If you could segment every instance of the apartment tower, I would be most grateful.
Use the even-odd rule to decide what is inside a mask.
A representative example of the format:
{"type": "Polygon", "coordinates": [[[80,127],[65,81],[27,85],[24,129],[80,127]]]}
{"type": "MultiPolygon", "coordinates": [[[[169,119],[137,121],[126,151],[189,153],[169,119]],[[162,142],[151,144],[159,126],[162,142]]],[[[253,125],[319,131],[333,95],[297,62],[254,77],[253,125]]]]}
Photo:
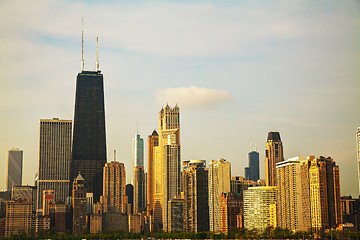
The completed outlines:
{"type": "Polygon", "coordinates": [[[127,211],[128,202],[126,194],[126,174],[124,164],[116,161],[112,161],[111,163],[106,163],[104,168],[103,187],[103,195],[101,198],[102,202],[104,205],[104,212],[106,212],[112,207],[116,207],[120,212],[126,213],[127,211]]]}
{"type": "Polygon", "coordinates": [[[98,48],[97,51],[96,71],[84,71],[84,61],[82,56],[82,67],[81,72],[77,75],[76,88],[74,119],[71,171],[71,180],[77,177],[79,170],[87,183],[87,192],[94,194],[94,202],[98,202],[103,190],[102,182],[98,180],[103,178],[103,168],[107,162],[106,147],[105,115],[104,102],[104,98],[103,75],[99,69],[98,52],[98,48]]]}
{"type": "Polygon", "coordinates": [[[326,158],[321,156],[317,158],[313,158],[310,164],[309,173],[310,194],[311,204],[311,216],[312,228],[317,229],[323,229],[327,227],[333,227],[337,225],[342,222],[341,202],[340,195],[340,189],[339,168],[331,157],[326,158]]]}
{"type": "Polygon", "coordinates": [[[22,185],[22,176],[23,156],[23,151],[18,148],[15,148],[8,150],[7,155],[6,178],[6,183],[7,191],[11,191],[13,186],[18,186],[22,185]]]}
{"type": "Polygon", "coordinates": [[[184,171],[184,202],[185,200],[184,209],[184,231],[191,232],[202,232],[209,231],[209,222],[208,185],[208,169],[205,168],[206,164],[206,160],[190,160],[188,167],[184,171]]]}
{"type": "Polygon", "coordinates": [[[309,229],[306,223],[303,218],[303,210],[302,201],[309,201],[308,199],[302,198],[302,192],[301,188],[303,179],[301,177],[301,167],[300,163],[304,159],[300,156],[298,156],[276,164],[277,188],[278,188],[277,201],[277,215],[278,217],[277,226],[282,228],[291,230],[296,231],[308,231],[309,229]]]}
{"type": "Polygon", "coordinates": [[[54,190],[55,200],[65,202],[67,197],[69,196],[70,180],[71,149],[72,127],[72,120],[61,120],[57,118],[51,119],[40,119],[40,131],[39,154],[39,164],[37,194],[37,209],[42,209],[43,197],[43,190],[54,190]]]}
{"type": "Polygon", "coordinates": [[[265,153],[265,164],[266,182],[266,186],[276,186],[276,163],[280,162],[284,160],[283,153],[283,148],[279,132],[269,132],[266,144],[265,153]]]}
{"type": "Polygon", "coordinates": [[[159,143],[159,138],[158,134],[156,130],[154,130],[151,135],[148,136],[148,168],[147,175],[148,173],[147,182],[147,204],[148,216],[152,216],[153,218],[154,206],[154,197],[156,186],[155,182],[156,182],[155,176],[156,178],[155,171],[156,168],[155,163],[156,158],[155,151],[155,147],[158,147],[159,143]]]}
{"type": "Polygon", "coordinates": [[[269,187],[251,187],[247,190],[244,191],[244,227],[248,229],[256,229],[260,231],[264,231],[267,227],[271,226],[276,227],[276,193],[277,191],[275,186],[271,186],[269,187]]]}
{"type": "Polygon", "coordinates": [[[209,213],[210,227],[210,231],[214,232],[218,232],[221,230],[220,221],[221,217],[220,208],[220,200],[223,193],[227,193],[231,191],[230,183],[231,181],[231,164],[221,157],[219,160],[211,160],[209,166],[208,186],[209,190],[209,213]]]}
{"type": "Polygon", "coordinates": [[[133,174],[134,194],[134,213],[142,212],[145,208],[146,206],[145,201],[145,184],[144,161],[144,145],[143,140],[138,133],[137,133],[133,139],[132,150],[133,162],[134,170],[133,174]]]}

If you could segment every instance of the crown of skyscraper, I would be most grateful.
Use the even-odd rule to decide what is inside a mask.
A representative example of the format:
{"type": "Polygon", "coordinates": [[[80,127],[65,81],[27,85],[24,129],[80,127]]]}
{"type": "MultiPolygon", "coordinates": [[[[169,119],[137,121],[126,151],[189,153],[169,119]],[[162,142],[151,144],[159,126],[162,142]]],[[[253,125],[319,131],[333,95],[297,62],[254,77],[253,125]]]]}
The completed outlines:
{"type": "Polygon", "coordinates": [[[275,142],[281,142],[281,140],[279,132],[269,132],[268,135],[267,141],[273,140],[271,141],[275,142]]]}

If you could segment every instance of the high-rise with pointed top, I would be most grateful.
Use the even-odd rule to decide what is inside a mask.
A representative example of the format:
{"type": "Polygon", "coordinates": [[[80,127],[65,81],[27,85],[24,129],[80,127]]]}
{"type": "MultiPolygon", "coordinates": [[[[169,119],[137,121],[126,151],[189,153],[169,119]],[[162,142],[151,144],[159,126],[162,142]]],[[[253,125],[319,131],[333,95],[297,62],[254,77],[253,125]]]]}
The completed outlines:
{"type": "Polygon", "coordinates": [[[266,182],[266,186],[276,186],[276,163],[284,161],[283,152],[283,148],[279,132],[269,132],[266,144],[265,155],[265,164],[266,182]]]}
{"type": "Polygon", "coordinates": [[[96,71],[84,71],[84,62],[82,58],[82,71],[77,75],[75,104],[73,138],[73,145],[71,169],[71,179],[75,179],[79,170],[86,181],[87,187],[87,192],[93,193],[95,202],[99,201],[99,199],[103,191],[103,187],[101,179],[103,179],[103,168],[107,162],[106,149],[105,113],[104,102],[103,75],[99,69],[97,58],[96,71]]]}

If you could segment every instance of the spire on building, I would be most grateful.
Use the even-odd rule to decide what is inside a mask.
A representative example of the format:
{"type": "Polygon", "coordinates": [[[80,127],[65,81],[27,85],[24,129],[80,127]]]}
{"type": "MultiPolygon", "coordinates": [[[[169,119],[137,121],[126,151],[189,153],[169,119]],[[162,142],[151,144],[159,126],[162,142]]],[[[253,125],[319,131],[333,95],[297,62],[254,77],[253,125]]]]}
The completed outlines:
{"type": "Polygon", "coordinates": [[[96,71],[99,72],[100,70],[99,71],[99,66],[98,51],[98,30],[97,28],[97,32],[96,45],[96,71]]]}

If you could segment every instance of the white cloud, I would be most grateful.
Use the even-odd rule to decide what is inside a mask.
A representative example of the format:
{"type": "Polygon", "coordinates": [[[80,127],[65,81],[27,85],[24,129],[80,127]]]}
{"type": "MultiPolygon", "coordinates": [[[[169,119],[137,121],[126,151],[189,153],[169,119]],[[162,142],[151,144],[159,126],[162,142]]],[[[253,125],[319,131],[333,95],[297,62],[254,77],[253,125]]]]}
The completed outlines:
{"type": "Polygon", "coordinates": [[[234,101],[232,97],[227,91],[207,88],[203,88],[195,86],[188,86],[190,87],[169,88],[158,90],[157,95],[156,93],[157,102],[161,104],[168,103],[173,104],[177,103],[183,107],[197,107],[212,106],[217,105],[223,103],[230,102],[234,101]]]}

